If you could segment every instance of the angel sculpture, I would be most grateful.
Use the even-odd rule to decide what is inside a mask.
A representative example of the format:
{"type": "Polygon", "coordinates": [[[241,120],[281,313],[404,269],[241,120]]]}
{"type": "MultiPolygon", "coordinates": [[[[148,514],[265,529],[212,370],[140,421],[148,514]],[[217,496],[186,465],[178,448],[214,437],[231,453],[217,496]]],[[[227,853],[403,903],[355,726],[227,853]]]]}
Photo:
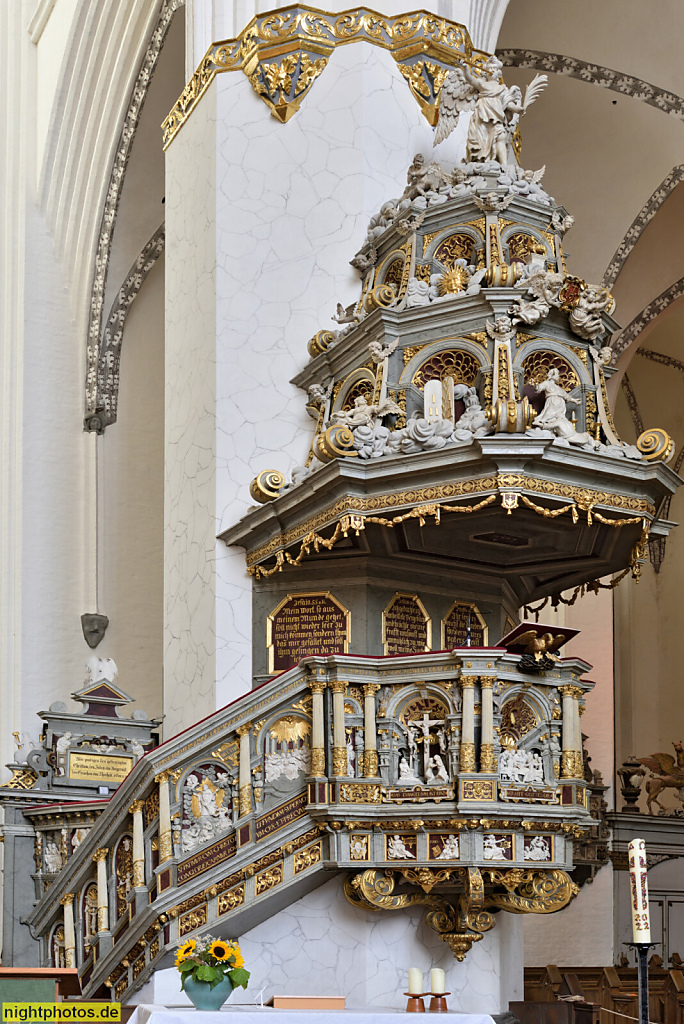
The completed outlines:
{"type": "Polygon", "coordinates": [[[368,350],[374,363],[381,363],[386,358],[393,354],[399,343],[399,336],[392,342],[387,342],[371,341],[368,345],[368,350]]]}
{"type": "Polygon", "coordinates": [[[437,145],[448,137],[457,125],[460,113],[467,111],[472,113],[467,135],[466,162],[481,162],[496,161],[504,168],[515,161],[509,154],[512,128],[517,116],[522,116],[544,89],[548,80],[546,75],[536,75],[527,87],[523,100],[517,87],[507,88],[501,77],[503,64],[494,56],[490,56],[482,67],[482,75],[476,75],[463,63],[447,74],[440,93],[439,114],[433,145],[437,145]]]}
{"type": "Polygon", "coordinates": [[[471,197],[476,206],[483,212],[502,212],[516,198],[516,194],[512,193],[505,197],[501,197],[495,192],[488,192],[483,200],[475,195],[471,197]]]}
{"type": "Polygon", "coordinates": [[[535,630],[530,630],[515,638],[515,645],[524,646],[524,655],[533,655],[535,661],[540,662],[547,658],[556,661],[561,660],[554,652],[564,643],[566,638],[565,634],[554,635],[549,632],[539,636],[535,630]]]}
{"type": "Polygon", "coordinates": [[[649,757],[635,759],[641,764],[646,766],[657,777],[648,779],[645,785],[647,796],[648,813],[653,814],[652,804],[655,803],[663,812],[667,813],[668,809],[663,806],[657,797],[664,789],[671,788],[676,789],[678,798],[684,806],[684,748],[681,742],[672,742],[676,755],[676,764],[673,756],[664,752],[655,753],[649,757]]]}

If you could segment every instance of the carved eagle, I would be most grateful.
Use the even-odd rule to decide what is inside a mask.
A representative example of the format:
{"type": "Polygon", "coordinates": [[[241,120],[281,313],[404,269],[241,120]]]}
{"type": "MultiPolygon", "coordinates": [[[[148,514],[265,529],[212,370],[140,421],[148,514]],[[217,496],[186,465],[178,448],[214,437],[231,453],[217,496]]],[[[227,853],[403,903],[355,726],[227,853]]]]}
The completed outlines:
{"type": "Polygon", "coordinates": [[[554,635],[548,632],[540,636],[532,629],[514,638],[516,645],[524,646],[524,654],[533,654],[536,661],[540,661],[544,656],[553,658],[555,660],[560,660],[554,653],[566,640],[565,634],[558,634],[554,635]]]}

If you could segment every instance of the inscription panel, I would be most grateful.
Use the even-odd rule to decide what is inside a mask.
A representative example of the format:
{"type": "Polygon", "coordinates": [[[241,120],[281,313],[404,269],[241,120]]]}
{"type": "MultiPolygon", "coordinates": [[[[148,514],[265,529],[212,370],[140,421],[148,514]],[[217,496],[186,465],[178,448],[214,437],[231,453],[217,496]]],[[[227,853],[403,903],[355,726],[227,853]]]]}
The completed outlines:
{"type": "Polygon", "coordinates": [[[118,784],[124,780],[133,766],[133,758],[122,756],[95,754],[71,751],[69,757],[69,779],[109,782],[118,784]]]}
{"type": "Polygon", "coordinates": [[[431,620],[417,595],[397,593],[384,611],[382,621],[383,646],[385,655],[396,655],[422,653],[431,650],[431,620]]]}
{"type": "Polygon", "coordinates": [[[297,665],[302,658],[313,655],[322,655],[347,652],[350,638],[350,612],[328,592],[287,596],[267,618],[267,642],[269,654],[269,671],[280,672],[297,665]]]}
{"type": "Polygon", "coordinates": [[[301,793],[296,797],[274,809],[256,820],[256,842],[278,831],[299,818],[305,815],[307,804],[307,793],[301,793]]]}
{"type": "Polygon", "coordinates": [[[447,650],[465,646],[484,647],[488,646],[488,629],[477,607],[473,604],[461,602],[454,602],[446,616],[442,621],[442,649],[447,650]]]}
{"type": "Polygon", "coordinates": [[[177,876],[179,885],[203,873],[218,864],[234,856],[236,852],[236,837],[234,832],[223,837],[206,849],[192,856],[178,865],[177,876]]]}

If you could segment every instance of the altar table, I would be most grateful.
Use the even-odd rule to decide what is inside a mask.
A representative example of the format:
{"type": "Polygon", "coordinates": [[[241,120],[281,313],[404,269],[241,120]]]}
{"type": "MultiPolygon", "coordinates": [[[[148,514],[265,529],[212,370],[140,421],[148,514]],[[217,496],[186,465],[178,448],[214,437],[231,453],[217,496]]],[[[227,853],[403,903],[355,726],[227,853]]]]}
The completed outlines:
{"type": "MultiPolygon", "coordinates": [[[[230,1000],[221,1011],[214,1012],[183,1008],[170,1008],[139,1003],[128,1024],[199,1024],[195,1014],[201,1012],[201,1024],[229,1024],[225,1017],[230,1016],[230,1024],[256,1024],[255,1015],[262,1015],[267,1020],[278,1018],[278,1024],[300,1024],[304,1020],[309,1024],[328,1024],[344,1015],[354,1018],[354,1024],[407,1024],[407,1014],[403,1011],[373,1007],[364,1009],[324,1010],[279,1009],[251,1005],[230,1005],[230,1000]]],[[[452,1011],[450,1015],[459,1016],[459,1024],[496,1024],[494,1018],[485,1014],[465,1014],[452,1011]]],[[[441,1019],[446,1015],[433,1015],[431,1019],[427,1015],[417,1018],[423,1021],[441,1019]]],[[[411,1015],[408,1020],[416,1021],[416,1015],[411,1015]]],[[[426,1001],[426,1011],[429,1004],[429,997],[426,1001]]]]}

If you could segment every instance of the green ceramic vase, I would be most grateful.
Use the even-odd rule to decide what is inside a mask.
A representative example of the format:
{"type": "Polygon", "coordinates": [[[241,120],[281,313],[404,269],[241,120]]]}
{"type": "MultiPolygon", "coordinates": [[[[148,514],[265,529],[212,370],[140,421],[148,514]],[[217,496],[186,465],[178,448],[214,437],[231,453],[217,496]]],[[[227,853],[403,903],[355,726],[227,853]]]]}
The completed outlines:
{"type": "Polygon", "coordinates": [[[186,979],[184,990],[196,1008],[199,1010],[218,1011],[231,994],[234,986],[226,975],[223,980],[212,989],[207,981],[198,981],[191,977],[186,979]]]}

